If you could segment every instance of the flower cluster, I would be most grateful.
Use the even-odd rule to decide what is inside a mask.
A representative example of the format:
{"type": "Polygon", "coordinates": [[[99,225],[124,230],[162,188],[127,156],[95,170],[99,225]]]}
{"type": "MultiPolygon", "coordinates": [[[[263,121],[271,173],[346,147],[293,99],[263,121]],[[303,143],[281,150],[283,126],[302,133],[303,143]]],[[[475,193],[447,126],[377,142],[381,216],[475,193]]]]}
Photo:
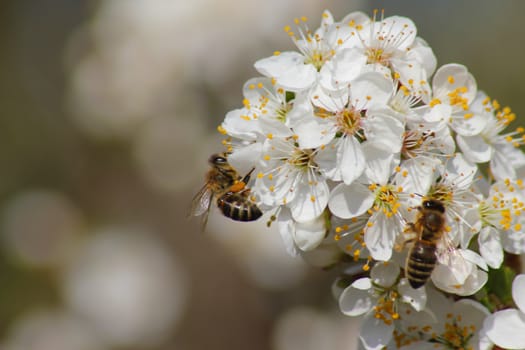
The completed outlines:
{"type": "Polygon", "coordinates": [[[295,19],[296,29],[284,27],[296,46],[296,51],[279,52],[254,64],[261,76],[248,80],[243,89],[243,106],[228,113],[218,130],[228,137],[224,141],[230,163],[241,172],[253,171],[255,180],[248,185],[258,206],[276,221],[288,251],[309,261],[323,259],[324,265],[360,266],[359,273],[371,276],[358,278],[348,273],[350,281],[336,293],[342,312],[348,315],[366,315],[360,341],[366,349],[413,347],[419,349],[437,346],[445,349],[478,348],[478,331],[489,311],[474,300],[448,301],[442,293],[469,296],[481,290],[489,278],[488,269],[499,269],[506,253],[520,254],[525,252],[525,187],[519,175],[525,167],[525,156],[520,147],[525,144],[524,128],[507,131],[516,116],[508,107],[503,107],[478,89],[475,79],[465,66],[449,63],[438,68],[432,49],[417,33],[416,27],[410,19],[398,16],[386,17],[375,12],[372,18],[360,12],[351,13],[338,22],[325,10],[318,30],[309,30],[306,18],[295,19]],[[432,251],[431,284],[415,290],[409,282],[405,265],[411,244],[429,233],[432,251]],[[439,206],[445,222],[434,230],[422,224],[423,204],[433,202],[439,206]]]}

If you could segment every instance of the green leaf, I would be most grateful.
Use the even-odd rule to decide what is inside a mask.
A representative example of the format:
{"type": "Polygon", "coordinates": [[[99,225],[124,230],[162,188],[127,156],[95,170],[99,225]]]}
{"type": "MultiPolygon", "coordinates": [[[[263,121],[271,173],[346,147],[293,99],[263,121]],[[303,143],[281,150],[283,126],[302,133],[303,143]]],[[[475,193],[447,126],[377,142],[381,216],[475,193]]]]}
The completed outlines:
{"type": "Polygon", "coordinates": [[[504,265],[498,269],[489,269],[487,282],[483,289],[483,294],[479,300],[492,311],[511,306],[513,306],[512,291],[512,283],[516,273],[509,267],[504,265]]]}

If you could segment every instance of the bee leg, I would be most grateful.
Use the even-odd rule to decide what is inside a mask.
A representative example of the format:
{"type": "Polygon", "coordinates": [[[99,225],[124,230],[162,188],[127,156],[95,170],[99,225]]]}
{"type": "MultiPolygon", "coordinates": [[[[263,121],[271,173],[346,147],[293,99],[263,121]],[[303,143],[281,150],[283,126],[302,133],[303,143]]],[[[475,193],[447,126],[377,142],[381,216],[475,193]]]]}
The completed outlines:
{"type": "Polygon", "coordinates": [[[415,225],[412,223],[408,223],[407,225],[408,227],[404,230],[402,234],[397,237],[396,242],[394,246],[394,250],[398,252],[401,252],[407,245],[412,243],[416,241],[417,237],[415,229],[415,225]]]}
{"type": "Polygon", "coordinates": [[[245,185],[246,184],[249,182],[251,175],[255,169],[256,168],[252,168],[243,178],[242,181],[245,185]]]}

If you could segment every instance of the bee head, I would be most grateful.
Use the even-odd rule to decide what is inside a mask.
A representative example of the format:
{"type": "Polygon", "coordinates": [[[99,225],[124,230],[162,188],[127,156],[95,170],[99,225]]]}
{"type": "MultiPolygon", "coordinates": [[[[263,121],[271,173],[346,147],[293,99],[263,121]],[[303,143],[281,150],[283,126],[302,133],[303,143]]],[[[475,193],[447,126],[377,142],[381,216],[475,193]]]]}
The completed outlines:
{"type": "Polygon", "coordinates": [[[424,200],[422,204],[423,208],[433,210],[440,211],[438,212],[443,213],[445,212],[445,208],[442,202],[437,200],[430,199],[428,200],[424,200]]]}
{"type": "Polygon", "coordinates": [[[214,154],[210,156],[209,161],[210,164],[216,166],[220,166],[228,164],[227,158],[226,158],[225,154],[214,154]]]}

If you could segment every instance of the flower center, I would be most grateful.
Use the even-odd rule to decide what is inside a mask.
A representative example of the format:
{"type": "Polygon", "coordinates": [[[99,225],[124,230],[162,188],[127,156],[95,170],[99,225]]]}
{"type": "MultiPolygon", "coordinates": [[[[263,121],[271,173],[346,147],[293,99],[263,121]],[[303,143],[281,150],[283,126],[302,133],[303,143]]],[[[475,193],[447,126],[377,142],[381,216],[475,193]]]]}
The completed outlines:
{"type": "Polygon", "coordinates": [[[335,113],[336,120],[336,124],[339,132],[345,135],[353,136],[352,135],[358,136],[364,139],[364,135],[359,135],[362,134],[362,116],[361,112],[352,107],[345,107],[345,108],[335,113]]]}
{"type": "Polygon", "coordinates": [[[461,321],[461,315],[456,315],[456,316],[449,314],[447,317],[447,322],[445,322],[445,329],[443,333],[431,339],[430,342],[439,343],[450,349],[457,349],[472,350],[474,349],[472,345],[469,345],[470,340],[473,336],[476,329],[475,325],[466,326],[462,326],[457,323],[461,321]]]}
{"type": "Polygon", "coordinates": [[[292,109],[292,105],[289,103],[283,104],[285,103],[283,103],[280,108],[276,109],[276,113],[275,118],[281,122],[284,123],[286,122],[288,112],[292,109]]]}
{"type": "Polygon", "coordinates": [[[448,93],[448,96],[450,100],[450,105],[452,106],[456,106],[460,107],[464,110],[468,110],[469,106],[468,107],[469,102],[467,98],[463,97],[464,94],[468,91],[467,87],[463,86],[464,87],[459,87],[448,93]]]}
{"type": "Polygon", "coordinates": [[[313,151],[309,149],[304,150],[302,149],[295,149],[292,155],[288,160],[289,163],[293,166],[301,170],[304,170],[311,167],[316,167],[316,165],[313,160],[313,151]]]}
{"type": "Polygon", "coordinates": [[[399,295],[395,287],[398,281],[395,282],[392,287],[386,287],[373,283],[373,292],[378,299],[376,304],[373,309],[374,311],[374,317],[383,321],[385,324],[390,325],[395,320],[399,319],[401,317],[397,311],[397,303],[399,295]]]}
{"type": "Polygon", "coordinates": [[[435,134],[432,132],[420,132],[416,130],[405,131],[404,134],[402,148],[401,152],[402,156],[406,159],[415,158],[419,154],[422,147],[428,139],[434,137],[435,134]]]}
{"type": "Polygon", "coordinates": [[[498,202],[494,202],[493,206],[491,206],[485,201],[481,202],[479,206],[479,211],[480,217],[482,221],[483,226],[492,226],[506,230],[510,229],[512,222],[512,217],[511,210],[507,206],[504,200],[496,201],[498,202]]]}
{"type": "Polygon", "coordinates": [[[424,198],[424,200],[428,199],[432,199],[437,200],[443,202],[446,207],[448,203],[449,204],[453,202],[454,196],[453,191],[447,186],[443,184],[438,184],[429,189],[428,196],[428,198],[424,198]]]}
{"type": "Polygon", "coordinates": [[[398,199],[398,193],[402,191],[402,187],[396,188],[391,184],[380,186],[376,184],[369,185],[370,190],[374,192],[375,198],[374,203],[373,210],[378,211],[382,211],[387,217],[391,217],[396,214],[397,214],[398,210],[401,205],[398,199]]]}
{"type": "Polygon", "coordinates": [[[387,53],[381,48],[367,48],[365,52],[365,53],[367,57],[367,63],[369,64],[373,64],[375,63],[380,64],[384,66],[388,66],[389,64],[390,59],[393,55],[391,53],[387,53]]]}
{"type": "Polygon", "coordinates": [[[315,67],[317,71],[320,71],[325,62],[329,60],[334,54],[332,51],[324,52],[321,50],[316,48],[309,51],[311,52],[306,53],[305,52],[306,56],[304,63],[307,64],[311,64],[315,67]]]}

